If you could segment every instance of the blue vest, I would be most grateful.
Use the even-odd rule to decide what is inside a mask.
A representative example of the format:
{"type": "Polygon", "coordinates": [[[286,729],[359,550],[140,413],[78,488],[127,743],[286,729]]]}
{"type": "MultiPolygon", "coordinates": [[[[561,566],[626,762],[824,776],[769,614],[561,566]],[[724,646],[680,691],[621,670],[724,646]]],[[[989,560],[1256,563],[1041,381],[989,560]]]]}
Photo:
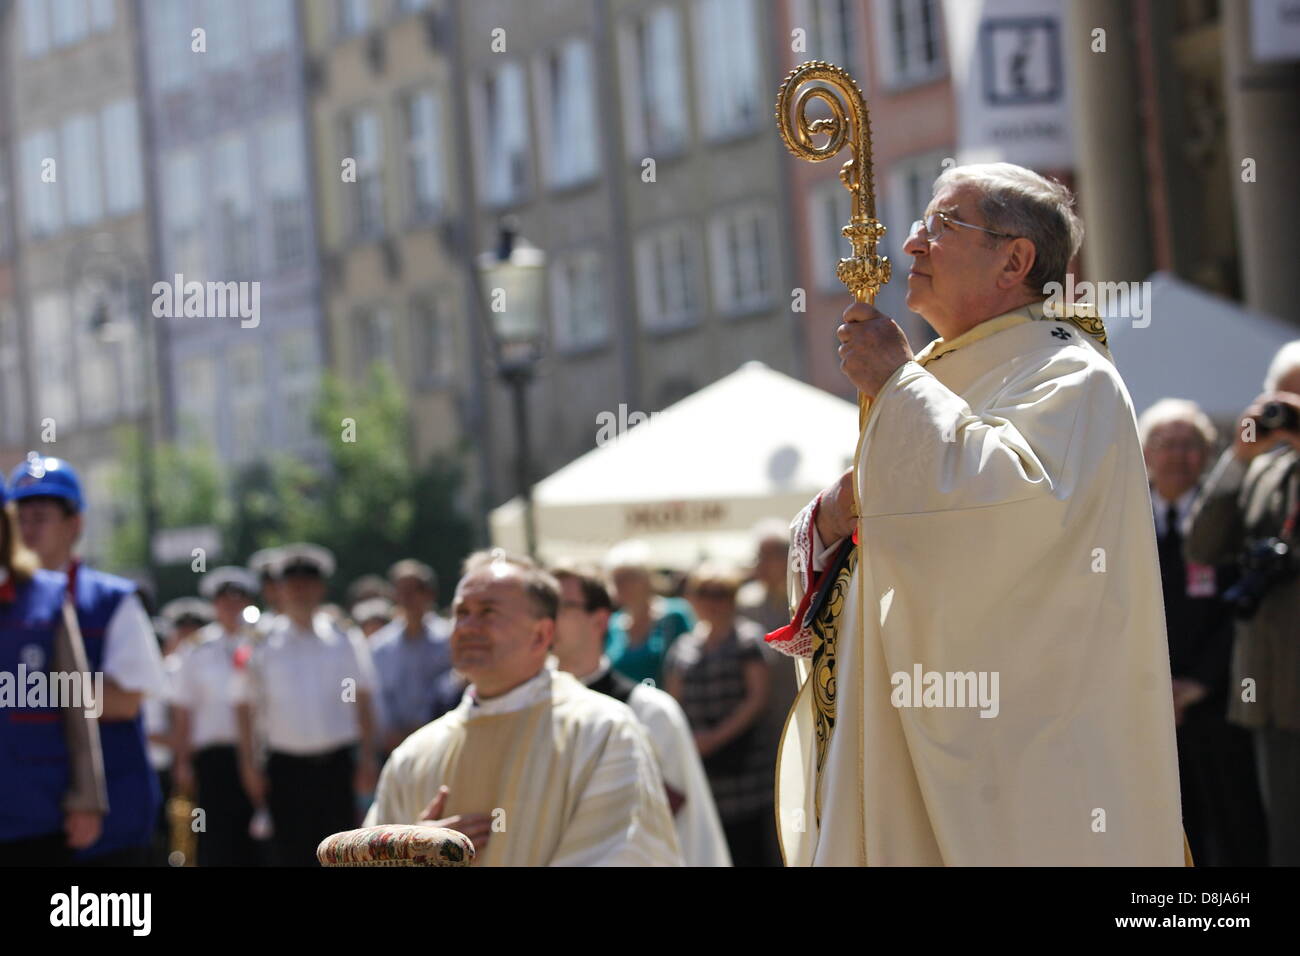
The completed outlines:
{"type": "MultiPolygon", "coordinates": [[[[148,760],[142,711],[131,721],[107,721],[101,718],[99,726],[109,804],[100,839],[90,847],[77,853],[75,859],[88,859],[123,849],[145,846],[151,843],[155,822],[162,800],[158,777],[148,760]]],[[[107,624],[122,600],[135,592],[135,586],[131,581],[81,565],[75,570],[75,603],[90,670],[100,672],[105,653],[107,624]]]]}
{"type": "MultiPolygon", "coordinates": [[[[49,672],[54,664],[55,640],[66,583],[63,575],[39,570],[29,583],[17,586],[13,603],[0,603],[0,672],[4,673],[14,695],[12,705],[0,707],[0,842],[33,838],[63,831],[62,801],[70,783],[69,758],[64,733],[63,715],[57,707],[18,707],[19,664],[25,665],[26,674],[35,671],[49,672]]],[[[29,692],[32,683],[24,678],[29,692]]]]}

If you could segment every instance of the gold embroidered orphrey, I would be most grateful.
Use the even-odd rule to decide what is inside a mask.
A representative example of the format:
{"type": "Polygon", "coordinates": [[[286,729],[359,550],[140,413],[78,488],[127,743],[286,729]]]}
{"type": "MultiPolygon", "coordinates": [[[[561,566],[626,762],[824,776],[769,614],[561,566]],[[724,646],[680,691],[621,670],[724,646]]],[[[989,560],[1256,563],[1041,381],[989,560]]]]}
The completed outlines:
{"type": "MultiPolygon", "coordinates": [[[[886,231],[876,215],[869,115],[864,95],[853,77],[843,68],[824,61],[809,61],[798,66],[787,76],[778,93],[776,115],[780,137],[792,154],[811,163],[830,159],[848,145],[852,155],[840,168],[839,178],[852,197],[850,222],[840,231],[850,242],[853,255],[838,261],[836,275],[858,302],[873,303],[878,290],[890,279],[891,265],[887,257],[876,254],[877,244],[886,231]],[[825,104],[831,116],[810,120],[806,111],[813,100],[825,104]],[[825,134],[827,140],[818,146],[814,138],[825,134]]],[[[816,737],[816,814],[820,822],[820,782],[836,717],[835,659],[839,619],[859,551],[855,546],[851,558],[834,583],[832,597],[813,626],[813,702],[816,737]]],[[[867,419],[870,399],[859,393],[859,440],[867,419]]]]}

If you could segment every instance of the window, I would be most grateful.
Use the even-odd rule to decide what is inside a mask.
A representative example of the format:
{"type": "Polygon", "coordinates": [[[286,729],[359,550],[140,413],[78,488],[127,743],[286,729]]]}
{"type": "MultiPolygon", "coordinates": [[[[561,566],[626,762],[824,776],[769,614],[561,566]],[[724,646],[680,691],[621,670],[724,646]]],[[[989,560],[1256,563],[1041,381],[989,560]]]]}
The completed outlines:
{"type": "MultiPolygon", "coordinates": [[[[108,340],[90,319],[91,310],[97,307],[105,290],[82,286],[73,296],[72,319],[75,325],[77,360],[76,374],[80,401],[81,418],[88,424],[102,424],[112,421],[120,412],[121,388],[117,377],[125,343],[116,339],[108,340]]],[[[122,304],[111,297],[102,303],[107,310],[107,318],[116,333],[124,332],[132,317],[123,313],[122,304]]]]}
{"type": "Polygon", "coordinates": [[[46,53],[50,47],[49,13],[48,0],[22,0],[21,11],[23,30],[24,50],[28,57],[37,57],[46,53]]]}
{"type": "Polygon", "coordinates": [[[639,159],[650,153],[673,153],[685,146],[688,134],[680,17],[676,7],[658,6],[632,25],[631,32],[620,33],[621,59],[631,67],[625,81],[627,136],[631,157],[639,159]]]}
{"type": "Polygon", "coordinates": [[[384,233],[382,173],[382,134],[379,116],[374,109],[359,109],[345,120],[345,135],[349,155],[356,162],[356,182],[343,184],[352,190],[351,233],[354,239],[376,238],[384,233]]]}
{"type": "Polygon", "coordinates": [[[717,215],[710,224],[710,238],[714,294],[717,311],[724,314],[746,312],[765,307],[772,302],[774,263],[772,259],[772,218],[764,208],[746,208],[717,215]]]}
{"type": "Polygon", "coordinates": [[[177,425],[181,443],[189,447],[204,446],[215,449],[217,444],[217,423],[214,417],[219,406],[215,360],[207,356],[188,359],[179,363],[180,380],[183,384],[177,391],[178,408],[177,425]]]}
{"type": "Polygon", "coordinates": [[[260,150],[264,186],[269,206],[272,246],[275,266],[279,271],[293,268],[305,263],[308,254],[307,211],[304,182],[306,174],[301,127],[296,116],[282,116],[265,121],[261,127],[260,150]]]}
{"type": "Polygon", "coordinates": [[[249,7],[250,29],[253,49],[260,53],[268,53],[290,47],[294,26],[294,12],[292,0],[252,0],[249,7]]]}
{"type": "Polygon", "coordinates": [[[103,215],[99,177],[99,152],[96,120],[92,114],[78,114],[68,118],[62,125],[59,179],[62,184],[67,224],[75,226],[94,222],[103,215]]]}
{"type": "Polygon", "coordinates": [[[593,79],[590,45],[576,37],[545,57],[546,98],[550,114],[547,170],[549,183],[558,187],[570,186],[588,179],[596,173],[598,161],[598,134],[596,129],[593,79]]]}
{"type": "Polygon", "coordinates": [[[162,162],[164,228],[171,269],[184,275],[187,280],[205,281],[206,271],[205,231],[202,227],[202,187],[198,154],[192,148],[167,152],[162,162]]]}
{"type": "Polygon", "coordinates": [[[482,93],[483,109],[477,113],[487,125],[483,139],[481,154],[487,171],[482,180],[483,199],[490,204],[505,205],[522,199],[527,186],[528,168],[528,118],[524,72],[520,64],[513,62],[503,65],[484,81],[482,93]]]}
{"type": "Polygon", "coordinates": [[[411,325],[413,340],[414,363],[413,378],[416,383],[437,384],[448,381],[453,376],[455,365],[455,349],[450,316],[456,313],[455,308],[444,307],[443,301],[447,297],[431,292],[417,294],[411,301],[411,325]]]}
{"type": "Polygon", "coordinates": [[[406,146],[412,218],[419,220],[430,220],[441,214],[444,206],[444,174],[442,158],[442,115],[441,102],[433,90],[422,90],[409,95],[405,104],[407,141],[406,146]]]}
{"type": "Polygon", "coordinates": [[[16,311],[0,303],[0,411],[0,440],[7,444],[18,444],[23,440],[25,419],[27,414],[22,377],[23,366],[16,311]]]}
{"type": "Polygon", "coordinates": [[[943,160],[952,156],[952,150],[934,150],[904,158],[892,164],[888,172],[888,178],[890,203],[883,216],[888,229],[881,253],[888,253],[896,264],[906,261],[903,249],[912,222],[921,218],[932,196],[934,180],[944,171],[943,160]]]}
{"type": "Polygon", "coordinates": [[[795,26],[802,27],[806,32],[807,51],[796,55],[798,60],[821,59],[855,72],[856,22],[854,15],[854,3],[849,0],[798,0],[795,9],[795,26]]]}
{"type": "Polygon", "coordinates": [[[394,353],[391,317],[386,307],[376,306],[357,310],[356,316],[357,355],[360,366],[359,373],[365,376],[375,362],[392,366],[394,353]]]}
{"type": "Polygon", "coordinates": [[[62,227],[62,207],[55,131],[51,130],[37,130],[24,137],[20,145],[20,160],[17,178],[23,203],[26,232],[29,238],[51,236],[62,227]],[[47,159],[55,162],[56,181],[48,182],[43,178],[47,159]]]}
{"type": "Polygon", "coordinates": [[[555,343],[558,348],[574,350],[603,344],[609,337],[609,318],[605,303],[603,278],[604,270],[601,254],[595,250],[583,250],[558,257],[551,269],[551,306],[555,343]]]}
{"type": "Polygon", "coordinates": [[[245,462],[257,457],[262,439],[262,423],[265,417],[265,387],[260,346],[246,345],[232,349],[228,354],[228,365],[230,377],[230,403],[232,419],[231,439],[234,459],[239,462],[245,462]]]}
{"type": "MultiPolygon", "coordinates": [[[[206,27],[206,53],[201,55],[202,61],[210,70],[228,69],[238,63],[247,44],[244,28],[245,0],[206,0],[204,7],[205,22],[196,24],[206,27]]],[[[254,5],[262,4],[266,0],[253,0],[254,5]]]]}
{"type": "Polygon", "coordinates": [[[706,130],[712,138],[727,138],[755,131],[760,117],[767,110],[760,97],[760,34],[753,0],[698,0],[696,7],[695,32],[697,70],[703,115],[710,117],[706,130]]]}
{"type": "Polygon", "coordinates": [[[317,393],[317,370],[320,364],[313,334],[305,329],[283,333],[279,338],[281,398],[284,410],[284,440],[291,447],[299,448],[311,442],[317,393]]]}
{"type": "Polygon", "coordinates": [[[221,252],[221,267],[228,279],[243,278],[252,272],[255,255],[254,224],[250,183],[250,170],[247,139],[244,133],[230,133],[218,140],[213,154],[214,168],[212,173],[214,202],[221,252]]]}
{"type": "Polygon", "coordinates": [[[89,27],[85,0],[47,0],[52,21],[52,35],[54,47],[69,45],[79,42],[87,36],[89,27]]]}
{"type": "Polygon", "coordinates": [[[187,84],[193,76],[200,57],[207,55],[193,52],[191,32],[198,18],[195,0],[156,0],[142,7],[149,20],[149,44],[160,91],[174,90],[187,84]]]}
{"type": "Polygon", "coordinates": [[[398,7],[400,12],[405,13],[412,13],[428,8],[430,4],[430,0],[400,0],[398,7]]]}
{"type": "Polygon", "coordinates": [[[636,264],[639,306],[643,325],[649,330],[662,330],[688,325],[697,318],[698,300],[695,269],[697,251],[689,230],[684,226],[670,226],[655,230],[639,239],[636,245],[636,264]]]}
{"type": "Polygon", "coordinates": [[[143,187],[137,106],[135,99],[124,99],[108,104],[101,113],[101,125],[103,133],[105,164],[106,204],[109,214],[123,214],[140,208],[143,196],[143,187]]]}
{"type": "Polygon", "coordinates": [[[848,239],[842,235],[842,230],[849,222],[852,212],[852,197],[836,176],[817,184],[812,191],[810,208],[814,281],[817,289],[826,292],[840,291],[844,288],[835,274],[839,259],[852,256],[852,248],[848,239]]]}
{"type": "Polygon", "coordinates": [[[68,347],[72,339],[67,298],[62,293],[54,292],[34,297],[31,320],[36,367],[33,408],[39,419],[53,418],[60,430],[67,430],[76,423],[76,384],[74,379],[72,349],[68,347]]]}
{"type": "Polygon", "coordinates": [[[939,5],[937,0],[877,0],[876,4],[878,27],[876,32],[880,56],[886,66],[885,75],[887,84],[894,87],[911,85],[931,80],[943,74],[944,68],[940,46],[939,25],[939,5]]]}
{"type": "Polygon", "coordinates": [[[67,46],[80,42],[93,33],[111,29],[114,22],[114,0],[22,0],[21,9],[24,51],[30,57],[37,57],[45,54],[53,47],[67,46]]]}
{"type": "Polygon", "coordinates": [[[347,37],[365,32],[369,25],[369,0],[337,0],[337,36],[342,37],[347,37]]]}

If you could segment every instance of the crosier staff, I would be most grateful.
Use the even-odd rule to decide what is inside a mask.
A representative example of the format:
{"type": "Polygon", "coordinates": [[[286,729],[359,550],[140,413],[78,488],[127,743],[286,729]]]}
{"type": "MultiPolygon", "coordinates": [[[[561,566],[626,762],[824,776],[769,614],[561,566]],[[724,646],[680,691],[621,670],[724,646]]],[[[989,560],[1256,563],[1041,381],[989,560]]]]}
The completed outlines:
{"type": "MultiPolygon", "coordinates": [[[[885,234],[885,227],[876,217],[869,117],[864,95],[848,71],[824,61],[809,61],[798,66],[786,78],[779,91],[776,107],[777,128],[786,147],[797,157],[814,163],[829,160],[848,145],[852,155],[840,169],[840,180],[852,197],[850,221],[841,231],[850,241],[853,255],[838,262],[836,274],[857,301],[873,305],[878,290],[891,276],[889,259],[876,254],[877,243],[885,234]],[[807,105],[816,99],[828,105],[831,116],[809,121],[807,105]],[[813,140],[822,134],[828,138],[820,147],[813,140]]],[[[799,709],[804,694],[811,694],[816,776],[820,783],[837,717],[836,664],[839,623],[857,561],[857,531],[841,545],[832,566],[824,574],[806,614],[797,615],[790,628],[809,637],[811,655],[806,676],[802,662],[797,665],[803,687],[791,713],[799,709]]],[[[854,514],[860,514],[857,472],[871,398],[859,391],[859,451],[854,454],[854,514]]],[[[822,808],[819,784],[814,791],[814,812],[820,826],[822,808]]]]}

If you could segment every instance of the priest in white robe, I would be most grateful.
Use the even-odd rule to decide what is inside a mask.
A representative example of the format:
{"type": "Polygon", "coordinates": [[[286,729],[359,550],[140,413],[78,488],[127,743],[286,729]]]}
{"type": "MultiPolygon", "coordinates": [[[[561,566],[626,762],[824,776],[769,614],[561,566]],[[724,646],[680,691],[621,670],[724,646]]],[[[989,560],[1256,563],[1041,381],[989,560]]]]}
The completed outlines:
{"type": "Polygon", "coordinates": [[[695,867],[727,867],[732,865],[725,834],[690,725],[678,702],[665,691],[630,679],[612,669],[610,658],[603,653],[612,603],[607,587],[596,572],[579,568],[561,568],[553,571],[561,590],[554,651],[560,669],[577,677],[585,686],[627,704],[646,729],[659,764],[685,865],[695,867]]]}
{"type": "Polygon", "coordinates": [[[495,555],[471,557],[454,596],[451,644],[453,667],[472,681],[458,707],[412,734],[394,750],[384,768],[365,825],[427,823],[464,832],[475,845],[478,864],[504,866],[682,865],[660,771],[644,729],[626,705],[586,688],[572,676],[547,665],[559,600],[556,580],[525,560],[495,555]]]}
{"type": "Polygon", "coordinates": [[[768,636],[774,646],[797,657],[805,680],[783,737],[778,770],[778,821],[787,865],[1184,865],[1173,707],[1158,562],[1143,460],[1130,398],[1109,354],[1101,321],[1061,310],[1049,295],[1078,249],[1083,234],[1067,189],[1019,166],[995,164],[952,168],[937,180],[929,207],[908,238],[908,305],[941,335],[915,356],[897,324],[868,304],[854,304],[838,332],[842,371],[871,400],[852,470],[794,520],[791,559],[792,625],[768,636]],[[850,534],[859,544],[839,551],[850,534]]]}

